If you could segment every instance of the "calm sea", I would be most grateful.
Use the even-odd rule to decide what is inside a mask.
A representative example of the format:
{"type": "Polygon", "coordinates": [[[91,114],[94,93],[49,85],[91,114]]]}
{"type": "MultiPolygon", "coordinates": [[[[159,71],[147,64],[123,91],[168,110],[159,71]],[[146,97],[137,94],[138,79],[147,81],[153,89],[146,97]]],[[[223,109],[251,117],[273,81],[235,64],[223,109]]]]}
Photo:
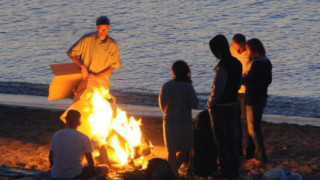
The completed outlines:
{"type": "Polygon", "coordinates": [[[273,82],[269,89],[270,98],[265,112],[271,114],[295,115],[299,116],[320,117],[320,19],[319,13],[320,5],[319,0],[289,1],[284,0],[276,1],[267,0],[263,1],[250,0],[242,1],[213,1],[209,0],[191,1],[174,0],[154,1],[145,0],[135,1],[124,0],[100,1],[57,0],[53,1],[39,0],[0,0],[0,93],[37,95],[46,96],[48,92],[48,86],[53,78],[53,74],[49,68],[49,64],[72,62],[64,54],[70,46],[86,33],[94,31],[95,19],[101,15],[108,15],[112,24],[110,36],[117,40],[123,67],[113,72],[111,85],[112,93],[118,98],[118,102],[144,105],[157,106],[157,95],[163,83],[171,78],[170,66],[176,60],[180,59],[184,60],[190,65],[192,72],[193,84],[201,101],[201,108],[205,108],[205,103],[209,96],[213,77],[213,69],[217,62],[209,50],[208,43],[213,36],[222,33],[230,40],[235,33],[243,33],[249,39],[255,37],[260,39],[264,43],[267,53],[273,65],[273,82]]]}

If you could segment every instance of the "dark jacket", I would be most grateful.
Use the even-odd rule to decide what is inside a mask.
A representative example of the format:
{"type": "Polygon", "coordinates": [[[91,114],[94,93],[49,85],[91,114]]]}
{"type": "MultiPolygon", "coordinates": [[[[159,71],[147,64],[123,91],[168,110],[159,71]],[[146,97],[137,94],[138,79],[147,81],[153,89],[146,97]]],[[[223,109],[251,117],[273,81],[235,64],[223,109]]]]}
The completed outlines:
{"type": "Polygon", "coordinates": [[[247,75],[244,79],[244,81],[246,88],[246,95],[245,93],[246,104],[250,104],[249,105],[254,103],[262,98],[267,98],[267,90],[272,81],[272,65],[269,59],[265,56],[264,56],[257,59],[255,59],[252,63],[250,70],[247,75]]]}
{"type": "Polygon", "coordinates": [[[240,62],[236,58],[232,57],[230,52],[228,43],[226,39],[223,35],[218,35],[213,38],[209,43],[212,53],[220,60],[215,69],[215,75],[211,93],[210,97],[207,104],[209,109],[213,107],[211,106],[217,105],[221,105],[235,103],[237,98],[238,90],[240,87],[240,83],[242,71],[242,66],[240,62]]]}

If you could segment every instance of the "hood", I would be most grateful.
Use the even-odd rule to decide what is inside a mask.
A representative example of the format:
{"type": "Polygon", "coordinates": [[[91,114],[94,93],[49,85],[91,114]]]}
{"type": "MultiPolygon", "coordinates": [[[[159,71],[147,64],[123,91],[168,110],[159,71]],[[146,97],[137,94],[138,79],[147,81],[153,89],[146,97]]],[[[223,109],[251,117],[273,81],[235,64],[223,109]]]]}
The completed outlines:
{"type": "Polygon", "coordinates": [[[223,59],[227,59],[232,56],[231,55],[229,47],[229,44],[225,36],[220,34],[212,38],[209,43],[210,48],[212,52],[215,57],[221,60],[223,59]]]}

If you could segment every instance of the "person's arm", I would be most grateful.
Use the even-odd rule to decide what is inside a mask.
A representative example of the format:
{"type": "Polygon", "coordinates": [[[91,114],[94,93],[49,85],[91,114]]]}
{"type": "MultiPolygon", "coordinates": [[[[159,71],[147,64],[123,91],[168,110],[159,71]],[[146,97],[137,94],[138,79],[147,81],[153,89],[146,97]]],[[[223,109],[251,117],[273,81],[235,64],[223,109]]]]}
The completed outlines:
{"type": "Polygon", "coordinates": [[[87,161],[89,167],[94,167],[94,163],[91,151],[90,153],[86,153],[84,154],[87,161]]]}
{"type": "Polygon", "coordinates": [[[49,153],[49,157],[50,169],[53,165],[54,161],[53,160],[54,156],[54,152],[52,151],[50,151],[49,153]]]}
{"type": "Polygon", "coordinates": [[[91,79],[100,78],[110,74],[116,69],[112,67],[109,67],[107,68],[101,72],[97,74],[89,73],[88,75],[88,79],[91,79]]]}
{"type": "Polygon", "coordinates": [[[212,89],[210,97],[207,103],[208,109],[212,109],[213,105],[219,101],[223,94],[223,90],[224,91],[228,76],[228,74],[226,70],[220,66],[218,66],[216,70],[216,72],[214,80],[212,87],[212,89]]]}
{"type": "Polygon", "coordinates": [[[162,112],[166,111],[165,110],[164,107],[165,109],[165,105],[164,90],[164,85],[161,89],[160,93],[159,94],[158,100],[159,106],[162,112]]]}
{"type": "Polygon", "coordinates": [[[196,109],[198,107],[199,101],[197,97],[196,93],[192,85],[191,87],[191,91],[190,89],[191,93],[189,99],[190,105],[191,103],[191,108],[196,109]]]}
{"type": "Polygon", "coordinates": [[[73,56],[68,52],[66,53],[67,55],[77,66],[81,68],[81,73],[83,77],[83,79],[87,79],[88,75],[88,70],[86,66],[84,65],[83,64],[79,59],[77,56],[73,56]]]}

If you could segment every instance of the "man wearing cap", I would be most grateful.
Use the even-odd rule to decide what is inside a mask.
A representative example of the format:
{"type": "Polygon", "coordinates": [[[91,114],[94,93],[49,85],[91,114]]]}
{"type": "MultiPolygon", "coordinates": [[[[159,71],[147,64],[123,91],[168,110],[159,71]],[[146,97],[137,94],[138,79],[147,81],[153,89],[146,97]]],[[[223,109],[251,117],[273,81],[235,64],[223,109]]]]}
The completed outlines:
{"type": "Polygon", "coordinates": [[[67,54],[74,63],[81,68],[81,72],[83,79],[79,84],[75,90],[74,102],[78,101],[81,97],[84,91],[91,91],[95,87],[104,87],[107,89],[109,89],[111,74],[116,68],[120,68],[121,66],[118,47],[117,43],[115,40],[108,36],[108,34],[110,27],[110,22],[107,16],[100,16],[96,21],[96,27],[97,31],[92,33],[86,34],[79,40],[68,50],[67,54]]]}

